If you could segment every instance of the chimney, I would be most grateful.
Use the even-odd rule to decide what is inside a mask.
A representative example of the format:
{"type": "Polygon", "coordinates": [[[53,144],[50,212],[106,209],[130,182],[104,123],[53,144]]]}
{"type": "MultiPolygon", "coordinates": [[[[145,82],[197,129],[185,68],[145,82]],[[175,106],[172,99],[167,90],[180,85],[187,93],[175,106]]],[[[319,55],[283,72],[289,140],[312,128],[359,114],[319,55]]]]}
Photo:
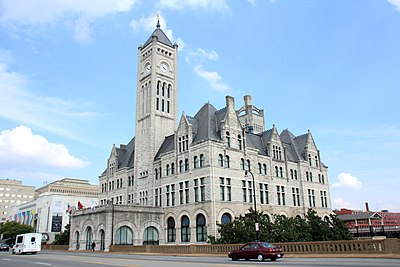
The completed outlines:
{"type": "Polygon", "coordinates": [[[369,210],[369,206],[368,202],[365,202],[365,207],[367,212],[371,210],[369,210]]]}

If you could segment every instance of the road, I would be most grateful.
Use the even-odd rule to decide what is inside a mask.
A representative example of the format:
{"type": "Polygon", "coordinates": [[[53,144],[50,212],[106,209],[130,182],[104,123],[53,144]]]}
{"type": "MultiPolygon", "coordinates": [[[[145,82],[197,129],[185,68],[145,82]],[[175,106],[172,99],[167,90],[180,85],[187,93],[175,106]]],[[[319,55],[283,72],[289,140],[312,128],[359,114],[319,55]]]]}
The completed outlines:
{"type": "Polygon", "coordinates": [[[285,258],[272,262],[268,260],[263,262],[251,261],[241,261],[233,262],[226,257],[206,257],[202,256],[198,257],[192,256],[167,256],[141,255],[106,253],[85,253],[52,251],[44,250],[35,255],[13,255],[8,252],[0,252],[0,267],[43,267],[47,266],[58,267],[90,267],[94,266],[141,267],[198,267],[202,266],[225,267],[244,267],[257,266],[280,267],[321,267],[400,267],[400,259],[353,258],[285,258]]]}

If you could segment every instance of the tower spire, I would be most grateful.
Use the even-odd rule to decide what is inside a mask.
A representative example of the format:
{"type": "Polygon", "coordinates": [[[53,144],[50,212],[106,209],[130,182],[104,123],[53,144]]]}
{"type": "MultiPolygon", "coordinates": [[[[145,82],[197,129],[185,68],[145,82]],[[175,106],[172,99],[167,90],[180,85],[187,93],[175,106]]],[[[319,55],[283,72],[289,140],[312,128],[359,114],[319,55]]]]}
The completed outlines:
{"type": "Polygon", "coordinates": [[[160,25],[159,14],[157,14],[157,23],[156,27],[159,28],[160,28],[160,25]]]}

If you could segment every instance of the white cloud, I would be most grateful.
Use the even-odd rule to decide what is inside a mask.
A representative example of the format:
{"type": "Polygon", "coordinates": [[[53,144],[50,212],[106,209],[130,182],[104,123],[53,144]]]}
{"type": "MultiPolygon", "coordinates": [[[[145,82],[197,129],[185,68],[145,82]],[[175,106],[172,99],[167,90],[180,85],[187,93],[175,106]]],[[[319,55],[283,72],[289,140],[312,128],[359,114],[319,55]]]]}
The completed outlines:
{"type": "Polygon", "coordinates": [[[387,0],[388,2],[389,3],[393,5],[397,11],[400,11],[400,0],[387,0]]]}
{"type": "Polygon", "coordinates": [[[15,167],[28,168],[52,167],[59,168],[81,168],[87,166],[88,162],[71,155],[66,147],[61,144],[50,143],[45,137],[33,134],[31,129],[25,126],[19,126],[11,130],[3,130],[0,134],[0,165],[3,168],[10,168],[15,167]]]}
{"type": "Polygon", "coordinates": [[[27,92],[28,82],[24,76],[18,73],[9,71],[6,65],[0,63],[0,117],[2,117],[18,123],[35,126],[48,131],[67,138],[84,142],[90,142],[79,135],[76,124],[80,122],[85,123],[98,117],[98,113],[82,110],[84,108],[91,108],[91,103],[77,100],[69,101],[57,98],[46,96],[38,96],[31,93],[27,92]]]}
{"type": "Polygon", "coordinates": [[[349,173],[342,173],[338,175],[338,182],[333,184],[333,187],[339,187],[354,188],[356,189],[361,188],[362,184],[357,178],[358,177],[353,176],[349,173]]]}
{"type": "Polygon", "coordinates": [[[222,77],[216,72],[212,72],[203,70],[201,66],[195,66],[194,69],[195,73],[200,77],[204,79],[208,82],[212,89],[222,92],[225,92],[229,90],[229,86],[222,81],[222,77]]]}
{"type": "Polygon", "coordinates": [[[201,48],[199,48],[194,51],[191,50],[186,53],[186,61],[189,62],[190,62],[192,58],[193,58],[198,61],[202,61],[204,59],[212,61],[218,60],[219,56],[218,56],[217,52],[213,51],[208,52],[201,48]]]}
{"type": "Polygon", "coordinates": [[[220,12],[227,10],[229,7],[225,0],[159,0],[158,2],[158,6],[162,8],[166,8],[176,10],[180,10],[186,8],[191,8],[193,9],[198,8],[202,8],[211,10],[222,11],[220,12]]]}
{"type": "Polygon", "coordinates": [[[333,200],[333,207],[336,208],[340,209],[341,208],[349,208],[347,209],[353,208],[350,202],[347,201],[342,198],[338,197],[333,200]]]}
{"type": "Polygon", "coordinates": [[[3,24],[12,25],[13,29],[17,29],[21,27],[32,29],[36,27],[47,26],[53,27],[59,23],[66,25],[71,24],[68,22],[74,22],[70,25],[74,25],[74,35],[78,41],[86,42],[92,38],[89,36],[92,32],[89,22],[97,18],[121,12],[125,12],[130,10],[137,0],[55,0],[17,0],[2,0],[0,3],[0,14],[2,15],[0,21],[3,24]],[[82,29],[77,30],[76,26],[83,26],[82,29]]]}

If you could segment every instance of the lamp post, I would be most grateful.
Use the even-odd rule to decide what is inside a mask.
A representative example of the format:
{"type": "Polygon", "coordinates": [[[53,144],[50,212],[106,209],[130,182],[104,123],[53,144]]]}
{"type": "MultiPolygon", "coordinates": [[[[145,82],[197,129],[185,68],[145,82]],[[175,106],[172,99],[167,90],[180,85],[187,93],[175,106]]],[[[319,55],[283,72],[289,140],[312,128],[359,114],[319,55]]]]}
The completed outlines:
{"type": "Polygon", "coordinates": [[[245,177],[248,177],[248,174],[249,172],[252,177],[253,189],[253,194],[255,218],[255,223],[256,241],[260,240],[259,239],[259,229],[258,216],[257,211],[256,196],[255,181],[253,173],[249,170],[245,170],[245,177]]]}

